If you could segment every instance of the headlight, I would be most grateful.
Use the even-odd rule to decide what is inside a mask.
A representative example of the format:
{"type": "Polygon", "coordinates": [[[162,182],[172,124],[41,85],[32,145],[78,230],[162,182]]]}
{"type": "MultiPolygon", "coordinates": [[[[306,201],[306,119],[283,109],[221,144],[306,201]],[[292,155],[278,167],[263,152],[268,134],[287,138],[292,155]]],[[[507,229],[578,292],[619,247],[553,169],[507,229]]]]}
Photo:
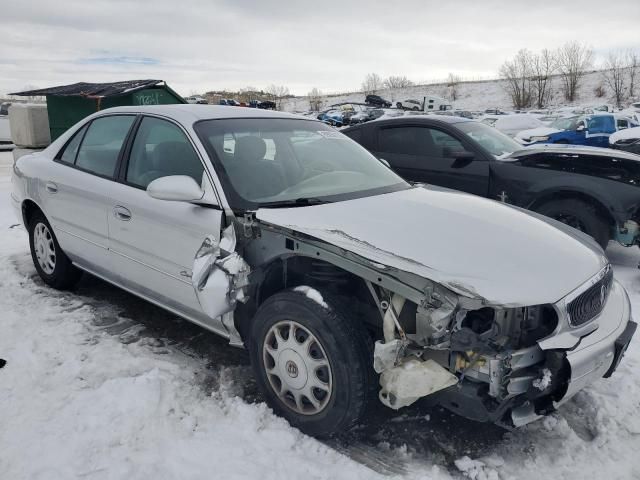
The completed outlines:
{"type": "Polygon", "coordinates": [[[547,141],[548,141],[550,137],[546,136],[534,136],[530,138],[531,143],[532,142],[547,141]]]}

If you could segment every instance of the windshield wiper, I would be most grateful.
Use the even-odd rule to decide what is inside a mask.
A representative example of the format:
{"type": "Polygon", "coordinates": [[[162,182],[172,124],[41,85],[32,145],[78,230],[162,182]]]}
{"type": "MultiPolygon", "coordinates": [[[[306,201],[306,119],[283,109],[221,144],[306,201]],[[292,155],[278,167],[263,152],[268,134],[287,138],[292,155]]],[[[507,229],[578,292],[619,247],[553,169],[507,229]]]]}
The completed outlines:
{"type": "Polygon", "coordinates": [[[285,208],[303,206],[307,206],[324,204],[331,203],[330,201],[324,199],[313,197],[302,197],[300,198],[260,203],[260,208],[285,208]]]}

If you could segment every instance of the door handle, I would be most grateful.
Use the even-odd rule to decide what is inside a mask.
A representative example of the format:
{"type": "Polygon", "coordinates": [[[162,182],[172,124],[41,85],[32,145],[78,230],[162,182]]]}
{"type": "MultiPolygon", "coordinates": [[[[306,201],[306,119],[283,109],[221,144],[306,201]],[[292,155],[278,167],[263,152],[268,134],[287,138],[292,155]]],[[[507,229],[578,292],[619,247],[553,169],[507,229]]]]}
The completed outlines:
{"type": "Polygon", "coordinates": [[[128,221],[130,220],[132,216],[130,211],[126,208],[122,206],[118,205],[113,208],[113,209],[115,217],[120,220],[124,221],[128,221]]]}
{"type": "Polygon", "coordinates": [[[50,193],[54,194],[57,193],[58,189],[57,185],[55,183],[51,182],[47,182],[45,185],[46,190],[50,193]]]}

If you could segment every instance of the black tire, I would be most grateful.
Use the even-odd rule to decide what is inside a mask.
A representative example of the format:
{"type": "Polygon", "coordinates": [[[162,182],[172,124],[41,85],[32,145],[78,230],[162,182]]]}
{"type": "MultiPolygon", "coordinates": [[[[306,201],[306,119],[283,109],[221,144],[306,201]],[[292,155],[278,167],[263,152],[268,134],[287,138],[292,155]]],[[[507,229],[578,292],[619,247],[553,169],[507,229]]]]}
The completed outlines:
{"type": "Polygon", "coordinates": [[[605,250],[610,239],[610,229],[607,221],[602,217],[594,206],[584,201],[577,199],[562,199],[545,203],[538,208],[537,212],[571,226],[580,230],[594,238],[601,247],[605,250]]]}
{"type": "Polygon", "coordinates": [[[415,111],[419,111],[420,109],[420,108],[416,106],[417,107],[413,107],[414,112],[415,111]]]}
{"type": "Polygon", "coordinates": [[[43,281],[48,285],[56,289],[62,290],[71,288],[76,285],[82,275],[82,271],[73,265],[67,256],[62,250],[48,221],[42,212],[36,210],[31,218],[28,226],[30,249],[33,262],[37,272],[43,281]],[[51,272],[46,272],[40,264],[38,260],[34,239],[35,232],[40,223],[44,226],[49,233],[55,255],[55,265],[51,272]]]}
{"type": "Polygon", "coordinates": [[[340,299],[322,294],[328,308],[312,300],[303,293],[287,289],[272,296],[261,305],[253,320],[249,341],[251,361],[259,387],[264,393],[267,401],[274,411],[289,421],[291,425],[312,436],[327,436],[347,430],[361,419],[376,388],[376,377],[372,367],[372,352],[370,338],[360,322],[342,306],[340,299]],[[278,396],[271,384],[265,361],[269,354],[265,354],[264,344],[274,326],[283,321],[295,321],[310,332],[318,341],[330,365],[333,386],[323,409],[312,414],[299,413],[278,396]]]}
{"type": "Polygon", "coordinates": [[[401,102],[397,102],[396,104],[396,108],[399,109],[403,109],[403,106],[401,102]]]}

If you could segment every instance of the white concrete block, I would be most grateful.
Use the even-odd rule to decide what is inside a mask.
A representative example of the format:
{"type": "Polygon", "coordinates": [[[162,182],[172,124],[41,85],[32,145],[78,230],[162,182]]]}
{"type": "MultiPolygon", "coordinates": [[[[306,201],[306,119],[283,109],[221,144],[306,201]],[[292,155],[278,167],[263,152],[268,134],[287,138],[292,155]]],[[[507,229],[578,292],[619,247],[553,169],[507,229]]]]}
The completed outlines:
{"type": "Polygon", "coordinates": [[[36,148],[48,146],[51,142],[47,108],[46,104],[19,104],[13,103],[9,109],[9,118],[12,142],[18,147],[36,148]]]}

